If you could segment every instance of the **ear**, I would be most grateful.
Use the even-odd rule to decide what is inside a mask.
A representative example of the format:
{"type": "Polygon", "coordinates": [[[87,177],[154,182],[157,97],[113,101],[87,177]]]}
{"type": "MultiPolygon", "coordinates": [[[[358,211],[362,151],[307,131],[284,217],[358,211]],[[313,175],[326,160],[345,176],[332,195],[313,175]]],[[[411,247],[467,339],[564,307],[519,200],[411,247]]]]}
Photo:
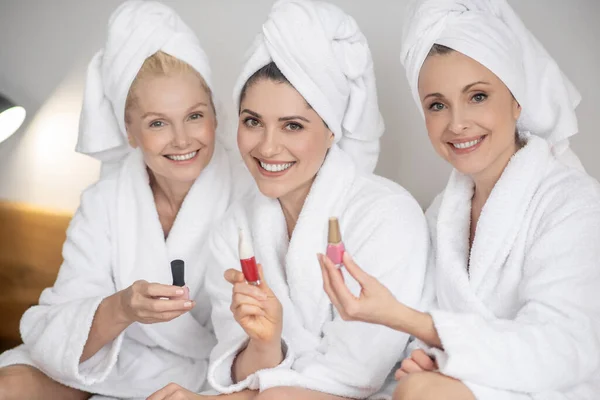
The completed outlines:
{"type": "Polygon", "coordinates": [[[516,122],[519,118],[522,110],[520,105],[517,101],[517,100],[513,98],[513,105],[512,109],[513,113],[513,116],[516,122]]]}
{"type": "Polygon", "coordinates": [[[126,123],[127,136],[129,145],[134,149],[138,147],[138,144],[134,136],[134,135],[129,132],[129,128],[127,124],[126,123]]]}
{"type": "Polygon", "coordinates": [[[330,149],[335,141],[335,136],[333,132],[329,129],[327,129],[328,135],[328,149],[330,149]]]}

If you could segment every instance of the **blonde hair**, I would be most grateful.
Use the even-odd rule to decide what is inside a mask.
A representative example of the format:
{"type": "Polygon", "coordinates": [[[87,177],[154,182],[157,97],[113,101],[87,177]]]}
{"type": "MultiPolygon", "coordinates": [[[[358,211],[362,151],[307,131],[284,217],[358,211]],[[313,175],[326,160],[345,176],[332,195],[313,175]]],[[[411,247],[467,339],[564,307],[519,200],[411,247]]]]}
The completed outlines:
{"type": "Polygon", "coordinates": [[[142,81],[152,76],[164,76],[176,74],[194,73],[200,80],[201,85],[208,95],[210,99],[210,104],[213,111],[216,115],[215,107],[213,102],[212,93],[206,82],[200,73],[187,63],[162,51],[158,51],[146,59],[137,74],[129,89],[125,105],[125,117],[127,120],[127,112],[131,107],[135,105],[136,99],[135,93],[137,88],[142,81]]]}

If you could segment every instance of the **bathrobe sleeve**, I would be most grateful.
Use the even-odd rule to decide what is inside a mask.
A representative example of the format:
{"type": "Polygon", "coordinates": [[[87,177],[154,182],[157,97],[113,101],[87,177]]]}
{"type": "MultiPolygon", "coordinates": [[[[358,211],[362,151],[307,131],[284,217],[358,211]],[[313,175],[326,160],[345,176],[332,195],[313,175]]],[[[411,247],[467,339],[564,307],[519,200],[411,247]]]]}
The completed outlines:
{"type": "MultiPolygon", "coordinates": [[[[548,211],[541,217],[532,241],[525,251],[524,273],[518,294],[523,305],[513,320],[499,319],[487,320],[476,314],[460,314],[434,309],[431,313],[445,351],[433,350],[442,373],[455,378],[493,388],[522,392],[558,391],[588,380],[600,368],[600,333],[599,329],[600,303],[600,245],[600,197],[576,194],[577,199],[548,211]]],[[[557,195],[559,202],[565,203],[564,196],[557,195]]]]}
{"type": "Polygon", "coordinates": [[[116,362],[122,339],[122,334],[81,365],[80,360],[97,307],[104,298],[116,292],[111,270],[111,249],[108,220],[106,188],[113,182],[108,181],[98,183],[84,192],[81,203],[68,228],[66,241],[63,247],[63,262],[54,286],[46,289],[42,293],[38,305],[31,307],[22,318],[20,328],[22,338],[37,366],[52,378],[62,381],[73,381],[85,385],[90,385],[104,380],[116,362]]]}
{"type": "MultiPolygon", "coordinates": [[[[249,340],[248,336],[234,318],[230,308],[232,297],[232,285],[224,279],[224,273],[228,268],[240,269],[240,263],[236,250],[224,238],[220,229],[215,229],[212,233],[210,239],[211,266],[207,274],[206,286],[210,296],[212,309],[211,318],[215,333],[218,342],[211,352],[209,369],[207,379],[211,386],[221,393],[232,393],[247,389],[259,390],[258,374],[252,374],[242,381],[234,382],[232,378],[232,367],[237,356],[246,346],[249,340]]],[[[275,369],[286,369],[291,367],[294,357],[283,341],[284,359],[275,369]]],[[[234,226],[228,223],[233,221],[224,221],[223,225],[232,228],[227,233],[237,238],[237,231],[234,226]]]]}
{"type": "MultiPolygon", "coordinates": [[[[424,312],[437,308],[437,302],[435,288],[435,273],[436,257],[435,246],[433,241],[436,236],[435,228],[437,216],[443,195],[441,192],[434,200],[425,213],[431,244],[428,259],[426,276],[421,303],[421,307],[418,309],[424,312]]],[[[415,349],[422,349],[427,351],[431,348],[427,344],[416,338],[411,336],[411,340],[408,346],[406,353],[407,358],[415,349]]]]}
{"type": "MultiPolygon", "coordinates": [[[[404,353],[409,338],[407,334],[380,325],[344,321],[336,311],[333,320],[326,322],[323,328],[323,338],[320,345],[313,351],[297,354],[291,371],[265,371],[260,374],[260,385],[261,391],[276,386],[297,386],[351,398],[366,398],[379,391],[389,373],[404,353]]],[[[345,232],[352,232],[362,239],[348,240],[346,244],[356,262],[365,270],[385,285],[402,302],[412,307],[418,307],[421,298],[429,245],[427,227],[421,209],[412,198],[395,198],[391,204],[380,202],[360,207],[363,211],[351,227],[346,227],[345,232]]],[[[345,279],[351,291],[357,296],[360,291],[359,285],[346,272],[345,279]]]]}

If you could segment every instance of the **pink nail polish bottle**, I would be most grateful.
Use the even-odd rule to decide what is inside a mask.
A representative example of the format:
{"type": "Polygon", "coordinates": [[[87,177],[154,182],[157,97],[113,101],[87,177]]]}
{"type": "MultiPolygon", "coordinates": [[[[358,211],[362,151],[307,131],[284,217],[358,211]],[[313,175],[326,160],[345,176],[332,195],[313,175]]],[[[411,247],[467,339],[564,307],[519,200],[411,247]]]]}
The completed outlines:
{"type": "Polygon", "coordinates": [[[334,217],[329,218],[328,237],[328,243],[326,253],[327,257],[340,269],[343,265],[343,255],[345,250],[344,245],[342,241],[338,218],[334,217]]]}

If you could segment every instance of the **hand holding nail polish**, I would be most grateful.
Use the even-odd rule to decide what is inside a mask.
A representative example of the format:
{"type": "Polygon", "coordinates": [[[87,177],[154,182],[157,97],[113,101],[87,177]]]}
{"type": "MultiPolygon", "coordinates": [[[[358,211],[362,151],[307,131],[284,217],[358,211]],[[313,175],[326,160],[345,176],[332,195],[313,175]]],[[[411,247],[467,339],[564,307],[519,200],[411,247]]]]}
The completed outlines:
{"type": "Polygon", "coordinates": [[[258,263],[257,268],[257,285],[248,284],[247,279],[240,270],[230,269],[225,272],[225,279],[233,285],[232,300],[230,308],[235,319],[248,335],[253,342],[263,347],[280,347],[283,322],[283,307],[264,279],[262,268],[258,263]]]}
{"type": "Polygon", "coordinates": [[[183,287],[153,283],[141,280],[135,282],[127,288],[119,292],[120,296],[120,308],[118,311],[124,321],[131,323],[136,322],[147,324],[170,321],[191,310],[194,306],[195,302],[188,299],[184,298],[186,291],[183,287]]]}
{"type": "Polygon", "coordinates": [[[359,297],[353,295],[346,285],[341,271],[332,259],[320,253],[318,256],[322,271],[324,288],[332,303],[336,308],[343,319],[347,321],[361,321],[389,326],[397,316],[396,312],[400,308],[405,306],[396,300],[392,293],[374,277],[362,270],[352,259],[346,251],[343,255],[343,262],[345,269],[361,286],[361,291],[359,297]]]}

